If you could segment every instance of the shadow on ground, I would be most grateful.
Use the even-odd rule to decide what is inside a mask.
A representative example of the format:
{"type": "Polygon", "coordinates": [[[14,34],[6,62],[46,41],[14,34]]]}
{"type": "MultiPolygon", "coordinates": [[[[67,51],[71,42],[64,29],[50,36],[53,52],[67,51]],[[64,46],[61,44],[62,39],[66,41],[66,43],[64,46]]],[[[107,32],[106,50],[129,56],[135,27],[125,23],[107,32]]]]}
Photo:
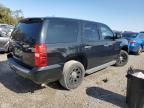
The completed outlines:
{"type": "MultiPolygon", "coordinates": [[[[30,92],[33,93],[37,90],[43,89],[43,87],[40,87],[42,86],[36,84],[30,80],[29,80],[17,75],[16,73],[11,70],[7,63],[7,61],[0,61],[0,83],[10,90],[15,92],[18,93],[26,93],[30,92]]],[[[53,82],[53,83],[46,84],[50,87],[54,89],[62,90],[66,90],[57,82],[53,82]]]]}
{"type": "Polygon", "coordinates": [[[126,97],[119,94],[115,93],[111,91],[106,90],[102,88],[96,87],[91,87],[86,89],[86,93],[87,95],[100,100],[105,101],[112,104],[122,108],[128,108],[126,104],[125,98],[126,97]]]}
{"type": "Polygon", "coordinates": [[[32,81],[25,79],[19,76],[14,72],[10,69],[7,63],[7,61],[4,61],[0,62],[0,83],[2,84],[7,88],[17,93],[25,93],[30,92],[32,93],[36,90],[42,89],[42,87],[33,83],[32,81]]]}
{"type": "Polygon", "coordinates": [[[68,90],[61,86],[61,85],[57,80],[56,82],[48,83],[47,85],[52,88],[58,90],[66,91],[68,90]]]}

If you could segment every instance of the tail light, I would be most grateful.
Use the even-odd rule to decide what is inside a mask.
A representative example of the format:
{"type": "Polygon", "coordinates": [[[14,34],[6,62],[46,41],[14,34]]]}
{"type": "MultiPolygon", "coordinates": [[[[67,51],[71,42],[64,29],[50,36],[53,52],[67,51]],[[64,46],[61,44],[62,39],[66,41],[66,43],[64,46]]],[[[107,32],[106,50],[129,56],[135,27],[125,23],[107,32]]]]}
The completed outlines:
{"type": "Polygon", "coordinates": [[[130,39],[129,44],[135,44],[137,42],[133,40],[131,40],[130,39]]]}
{"type": "Polygon", "coordinates": [[[35,44],[34,49],[35,49],[34,53],[35,51],[35,66],[39,67],[43,67],[48,65],[47,54],[47,46],[44,44],[35,44]]]}

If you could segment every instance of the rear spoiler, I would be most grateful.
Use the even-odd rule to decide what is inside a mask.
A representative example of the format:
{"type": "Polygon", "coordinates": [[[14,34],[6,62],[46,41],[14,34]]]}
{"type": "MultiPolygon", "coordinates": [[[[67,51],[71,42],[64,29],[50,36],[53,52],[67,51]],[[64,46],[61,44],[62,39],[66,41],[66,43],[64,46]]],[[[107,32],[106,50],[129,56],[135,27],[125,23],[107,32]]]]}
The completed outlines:
{"type": "Polygon", "coordinates": [[[44,18],[26,18],[21,20],[18,22],[27,23],[32,23],[39,22],[43,22],[44,18]]]}

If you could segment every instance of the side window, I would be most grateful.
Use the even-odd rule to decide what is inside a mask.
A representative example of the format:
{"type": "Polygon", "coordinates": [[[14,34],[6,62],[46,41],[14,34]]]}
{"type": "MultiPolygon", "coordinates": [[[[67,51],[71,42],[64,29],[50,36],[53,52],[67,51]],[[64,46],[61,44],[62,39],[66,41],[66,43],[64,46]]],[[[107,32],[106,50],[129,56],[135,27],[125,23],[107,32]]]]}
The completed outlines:
{"type": "Polygon", "coordinates": [[[59,43],[66,43],[75,42],[77,41],[78,33],[78,28],[79,30],[78,23],[76,22],[71,21],[57,20],[50,20],[48,23],[47,37],[46,42],[50,44],[59,43]]]}
{"type": "Polygon", "coordinates": [[[84,36],[83,34],[84,41],[89,42],[91,42],[99,40],[99,35],[97,29],[97,25],[92,23],[86,23],[84,26],[84,36]]]}
{"type": "Polygon", "coordinates": [[[113,33],[108,27],[104,25],[100,25],[100,31],[102,38],[102,40],[109,40],[113,39],[113,35],[115,35],[113,33]]]}

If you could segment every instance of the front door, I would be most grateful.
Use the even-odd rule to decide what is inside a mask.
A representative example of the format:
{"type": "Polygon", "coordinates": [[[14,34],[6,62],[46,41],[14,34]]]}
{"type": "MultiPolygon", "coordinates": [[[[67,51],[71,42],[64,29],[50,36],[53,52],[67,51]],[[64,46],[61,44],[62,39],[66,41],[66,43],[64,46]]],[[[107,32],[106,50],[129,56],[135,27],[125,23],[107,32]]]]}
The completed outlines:
{"type": "Polygon", "coordinates": [[[103,24],[98,24],[98,28],[101,39],[100,40],[103,45],[103,49],[102,47],[103,51],[103,55],[105,63],[112,61],[118,56],[120,49],[119,43],[120,45],[120,43],[116,41],[114,41],[114,35],[111,29],[107,26],[103,24]]]}
{"type": "MultiPolygon", "coordinates": [[[[83,50],[82,50],[86,55],[88,63],[86,64],[88,64],[88,68],[86,69],[89,69],[93,68],[97,66],[103,65],[103,64],[107,63],[112,60],[113,54],[113,47],[114,41],[112,40],[105,40],[101,38],[101,33],[99,33],[97,25],[97,23],[90,23],[88,22],[84,24],[83,29],[83,50]]],[[[113,38],[113,33],[110,34],[111,38],[113,38]]]]}

